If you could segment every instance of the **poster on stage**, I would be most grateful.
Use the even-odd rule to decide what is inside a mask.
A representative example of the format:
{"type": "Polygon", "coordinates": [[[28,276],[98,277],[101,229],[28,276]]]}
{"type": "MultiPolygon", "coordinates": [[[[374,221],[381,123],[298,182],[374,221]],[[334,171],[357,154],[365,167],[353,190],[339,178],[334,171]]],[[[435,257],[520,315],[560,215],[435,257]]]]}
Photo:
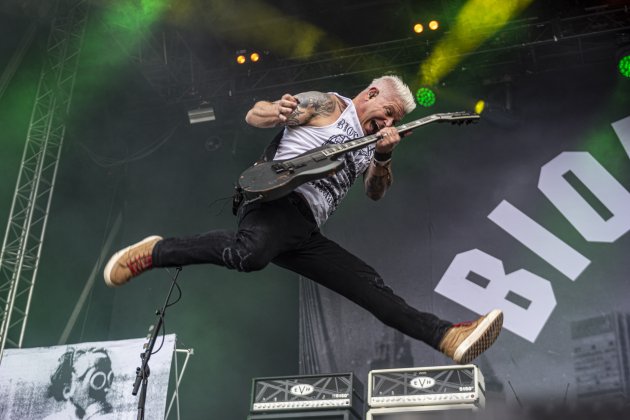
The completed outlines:
{"type": "MultiPolygon", "coordinates": [[[[138,396],[131,395],[136,377],[136,370],[141,364],[140,354],[147,340],[143,338],[116,341],[83,343],[39,348],[5,350],[0,367],[0,419],[43,419],[47,420],[94,419],[136,419],[138,411],[138,396]]],[[[158,339],[155,349],[161,349],[150,358],[150,376],[148,382],[145,410],[145,419],[164,419],[171,363],[175,346],[175,335],[171,334],[158,339]]]]}

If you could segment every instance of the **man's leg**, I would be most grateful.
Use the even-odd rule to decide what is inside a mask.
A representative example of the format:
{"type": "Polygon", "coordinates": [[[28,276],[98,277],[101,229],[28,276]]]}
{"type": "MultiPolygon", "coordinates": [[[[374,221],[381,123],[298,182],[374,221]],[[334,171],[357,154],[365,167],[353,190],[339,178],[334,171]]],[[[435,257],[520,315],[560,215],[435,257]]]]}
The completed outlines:
{"type": "Polygon", "coordinates": [[[262,269],[278,254],[297,247],[308,238],[316,228],[315,222],[304,217],[299,208],[296,196],[292,195],[270,202],[251,204],[239,212],[238,231],[217,230],[192,236],[168,238],[151,237],[118,252],[109,261],[104,272],[106,283],[111,286],[118,286],[124,284],[137,275],[153,267],[168,267],[207,263],[224,266],[228,268],[246,272],[262,269]]]}
{"type": "Polygon", "coordinates": [[[475,321],[454,325],[429,313],[421,312],[410,306],[390,289],[375,270],[364,262],[317,231],[300,248],[280,254],[272,262],[306,277],[340,294],[369,311],[385,324],[396,329],[409,336],[419,340],[444,353],[458,363],[468,363],[490,347],[499,335],[503,318],[501,311],[495,310],[475,321]]]}
{"type": "Polygon", "coordinates": [[[370,312],[385,324],[398,330],[409,336],[422,341],[437,349],[444,333],[452,324],[429,313],[421,312],[407,304],[405,300],[395,294],[383,281],[379,274],[370,266],[331,240],[316,232],[308,242],[298,249],[284,253],[275,258],[272,262],[306,277],[342,295],[370,312]]]}

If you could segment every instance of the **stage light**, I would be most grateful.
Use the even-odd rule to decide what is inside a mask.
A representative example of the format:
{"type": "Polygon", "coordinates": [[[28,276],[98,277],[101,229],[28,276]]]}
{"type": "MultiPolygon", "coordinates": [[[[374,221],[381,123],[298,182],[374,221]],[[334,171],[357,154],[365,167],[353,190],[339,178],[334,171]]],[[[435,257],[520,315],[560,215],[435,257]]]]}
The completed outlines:
{"type": "Polygon", "coordinates": [[[628,53],[620,58],[618,62],[618,68],[620,73],[625,77],[626,77],[630,78],[630,53],[628,53]]]}
{"type": "Polygon", "coordinates": [[[254,52],[250,54],[250,60],[253,62],[258,62],[260,59],[260,54],[256,52],[254,52]]]}
{"type": "Polygon", "coordinates": [[[533,0],[504,1],[498,0],[469,0],[463,3],[455,19],[450,16],[448,26],[448,33],[438,41],[427,58],[423,60],[417,73],[419,85],[426,86],[436,86],[452,71],[456,69],[462,60],[481,45],[532,3],[533,0]]]}
{"type": "Polygon", "coordinates": [[[236,57],[236,60],[238,64],[244,64],[246,61],[247,60],[245,56],[241,54],[236,57]]]}
{"type": "Polygon", "coordinates": [[[190,124],[194,124],[209,121],[215,121],[215,116],[214,109],[207,104],[202,104],[199,108],[193,109],[188,111],[188,115],[190,124]]]}
{"type": "Polygon", "coordinates": [[[481,114],[483,111],[485,107],[485,102],[484,100],[480,100],[475,104],[474,111],[477,114],[481,114]]]}
{"type": "Polygon", "coordinates": [[[414,32],[420,34],[418,33],[422,33],[424,29],[423,25],[419,23],[416,23],[413,27],[414,32]]]}
{"type": "Polygon", "coordinates": [[[431,30],[437,30],[439,27],[439,22],[436,20],[431,20],[428,25],[431,30]]]}
{"type": "Polygon", "coordinates": [[[416,95],[416,99],[419,105],[425,107],[429,107],[435,104],[436,100],[436,96],[434,92],[430,89],[425,87],[422,87],[417,90],[416,95]]]}

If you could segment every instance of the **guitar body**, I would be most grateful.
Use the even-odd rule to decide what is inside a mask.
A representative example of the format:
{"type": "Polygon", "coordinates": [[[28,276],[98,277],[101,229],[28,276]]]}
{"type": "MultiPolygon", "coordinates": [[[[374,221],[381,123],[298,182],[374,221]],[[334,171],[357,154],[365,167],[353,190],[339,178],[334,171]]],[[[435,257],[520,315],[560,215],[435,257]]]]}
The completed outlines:
{"type": "Polygon", "coordinates": [[[345,167],[345,159],[332,159],[328,158],[318,161],[314,160],[310,160],[302,166],[290,170],[286,170],[279,173],[274,169],[274,166],[290,160],[279,160],[260,163],[249,168],[240,175],[238,182],[238,186],[242,189],[242,193],[247,200],[254,200],[262,202],[269,201],[280,198],[287,195],[297,187],[302,184],[312,180],[319,179],[329,176],[341,170],[345,167]]]}

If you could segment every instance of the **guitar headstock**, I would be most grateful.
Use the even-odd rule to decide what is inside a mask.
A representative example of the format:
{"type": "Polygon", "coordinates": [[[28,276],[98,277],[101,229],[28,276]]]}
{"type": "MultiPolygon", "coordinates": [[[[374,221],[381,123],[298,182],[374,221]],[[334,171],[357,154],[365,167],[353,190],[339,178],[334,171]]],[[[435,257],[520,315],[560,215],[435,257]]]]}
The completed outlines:
{"type": "Polygon", "coordinates": [[[400,134],[414,129],[423,125],[435,122],[449,122],[453,124],[469,124],[477,121],[480,117],[480,115],[472,112],[465,111],[433,114],[411,122],[406,123],[396,127],[400,134]]]}
{"type": "Polygon", "coordinates": [[[446,113],[434,114],[438,118],[437,122],[447,122],[458,125],[475,123],[480,119],[480,115],[474,112],[462,111],[458,112],[446,113]]]}

